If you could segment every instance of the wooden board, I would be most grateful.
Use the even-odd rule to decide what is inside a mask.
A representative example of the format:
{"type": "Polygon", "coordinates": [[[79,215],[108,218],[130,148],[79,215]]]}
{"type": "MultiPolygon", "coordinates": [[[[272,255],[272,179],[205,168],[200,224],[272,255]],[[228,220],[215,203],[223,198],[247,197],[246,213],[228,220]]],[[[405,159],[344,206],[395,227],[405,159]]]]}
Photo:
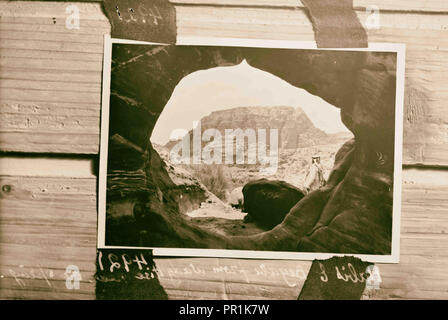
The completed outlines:
{"type": "Polygon", "coordinates": [[[37,2],[2,2],[0,4],[0,109],[0,148],[4,151],[33,152],[47,152],[93,154],[98,153],[102,70],[103,36],[110,33],[110,24],[98,3],[78,3],[80,22],[80,29],[67,29],[66,24],[67,14],[65,10],[69,3],[37,2]]]}
{"type": "MultiPolygon", "coordinates": [[[[59,176],[29,176],[29,171],[22,175],[1,175],[0,183],[0,298],[95,299],[95,282],[94,278],[96,250],[96,178],[86,170],[89,160],[84,160],[84,165],[77,159],[73,166],[79,168],[78,178],[59,176]],[[72,264],[78,266],[82,276],[80,290],[68,290],[65,285],[65,268],[72,264]]],[[[399,264],[379,264],[382,280],[381,289],[369,298],[437,299],[448,298],[446,289],[448,282],[445,271],[448,265],[448,172],[431,170],[424,173],[416,170],[405,170],[404,175],[403,207],[401,225],[401,260],[399,264]],[[436,184],[427,184],[434,176],[438,179],[436,184]]],[[[155,260],[158,271],[160,283],[171,299],[297,299],[312,262],[302,261],[251,260],[206,258],[159,258],[155,260]]],[[[15,169],[3,159],[0,164],[15,169]]]]}
{"type": "MultiPolygon", "coordinates": [[[[66,29],[65,24],[67,3],[13,1],[0,3],[0,119],[0,149],[4,151],[98,154],[103,34],[110,32],[110,26],[98,3],[79,3],[80,15],[80,29],[66,29]]],[[[448,4],[444,1],[377,1],[376,5],[381,9],[380,29],[367,29],[370,42],[403,42],[407,44],[406,79],[406,103],[404,143],[404,163],[443,166],[448,165],[448,139],[446,124],[448,118],[444,103],[447,97],[448,65],[448,4]]],[[[217,36],[247,38],[263,38],[314,41],[313,29],[301,3],[295,0],[274,1],[270,0],[172,0],[176,7],[178,37],[193,36],[217,36]]],[[[365,26],[369,15],[366,9],[370,3],[363,0],[353,1],[361,23],[365,26]]]]}
{"type": "MultiPolygon", "coordinates": [[[[170,2],[180,5],[202,5],[225,6],[237,6],[253,8],[254,7],[269,7],[302,8],[304,7],[300,0],[170,0],[170,2]]],[[[386,0],[377,0],[374,4],[376,6],[382,11],[389,11],[418,12],[447,12],[447,3],[443,0],[433,0],[429,1],[411,0],[390,1],[386,0]]],[[[366,0],[354,0],[353,5],[356,10],[361,10],[373,5],[372,1],[366,0]]]]}

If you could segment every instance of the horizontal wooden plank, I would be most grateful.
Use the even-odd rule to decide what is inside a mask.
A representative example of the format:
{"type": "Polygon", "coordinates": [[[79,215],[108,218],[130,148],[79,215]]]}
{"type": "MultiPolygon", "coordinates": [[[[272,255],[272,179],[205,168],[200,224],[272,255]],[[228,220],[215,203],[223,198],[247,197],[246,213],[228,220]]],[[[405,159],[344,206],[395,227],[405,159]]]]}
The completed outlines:
{"type": "MultiPolygon", "coordinates": [[[[408,263],[400,262],[400,268],[396,268],[396,265],[390,264],[378,264],[377,266],[379,267],[383,277],[387,278],[394,279],[409,277],[423,277],[423,279],[430,281],[439,280],[443,283],[447,279],[444,276],[443,264],[437,262],[442,257],[435,257],[435,265],[429,264],[419,264],[414,262],[408,263]]],[[[436,286],[425,286],[428,288],[437,289],[436,286]]],[[[398,288],[402,285],[399,285],[394,288],[398,288]]],[[[415,257],[421,257],[420,255],[415,257]]]]}
{"type": "Polygon", "coordinates": [[[73,43],[102,44],[104,36],[100,33],[94,34],[83,34],[63,33],[59,33],[36,31],[21,31],[4,30],[0,29],[0,35],[2,39],[7,40],[19,40],[23,41],[30,40],[35,40],[52,42],[73,43]]]}
{"type": "MultiPolygon", "coordinates": [[[[80,16],[80,29],[67,29],[64,18],[49,17],[42,14],[40,15],[32,16],[8,15],[0,16],[0,25],[5,24],[8,26],[3,30],[15,30],[24,26],[22,30],[38,30],[43,27],[43,31],[48,30],[55,32],[65,30],[64,32],[83,34],[91,34],[106,33],[110,32],[110,24],[108,20],[99,19],[95,17],[89,18],[89,15],[84,15],[80,16]],[[21,25],[16,27],[12,25],[21,25]]],[[[102,16],[103,19],[106,16],[102,16]]]]}
{"type": "Polygon", "coordinates": [[[98,104],[82,104],[61,102],[55,103],[41,103],[37,104],[29,103],[24,104],[15,102],[12,100],[3,100],[1,106],[0,110],[0,114],[29,115],[27,114],[42,115],[58,115],[62,108],[65,111],[61,114],[68,116],[73,116],[74,120],[78,116],[99,116],[98,109],[99,108],[98,104]]]}
{"type": "Polygon", "coordinates": [[[29,40],[7,39],[2,39],[0,42],[0,48],[17,49],[27,49],[32,48],[38,50],[49,50],[53,51],[74,52],[97,53],[103,53],[103,45],[95,43],[69,42],[54,42],[43,40],[29,40]]]}
{"type": "Polygon", "coordinates": [[[77,293],[77,290],[67,290],[68,292],[59,291],[43,290],[34,290],[26,288],[25,290],[10,289],[6,289],[1,290],[0,295],[0,299],[29,300],[93,300],[94,296],[90,294],[84,294],[77,293]]]}
{"type": "MultiPolygon", "coordinates": [[[[304,6],[300,1],[294,0],[170,0],[170,2],[179,5],[202,5],[225,6],[243,6],[252,7],[256,6],[265,7],[280,7],[303,8],[304,6]]],[[[424,1],[414,0],[403,1],[405,0],[397,1],[377,0],[374,5],[378,7],[381,10],[406,11],[439,12],[443,13],[448,12],[448,6],[445,1],[441,0],[424,1]]],[[[373,4],[372,2],[367,0],[354,0],[353,3],[354,8],[358,10],[364,10],[373,4]]]]}
{"type": "Polygon", "coordinates": [[[416,290],[403,289],[381,289],[377,292],[373,292],[372,297],[366,299],[385,300],[383,299],[392,300],[401,300],[405,299],[416,300],[444,300],[448,299],[448,293],[445,291],[416,290]]]}
{"type": "Polygon", "coordinates": [[[64,91],[69,91],[79,92],[80,95],[84,92],[91,92],[98,93],[101,89],[99,84],[83,83],[78,83],[75,85],[69,81],[65,82],[61,81],[40,81],[12,79],[1,79],[0,84],[0,88],[22,89],[41,90],[64,91]]]}
{"type": "Polygon", "coordinates": [[[197,279],[195,280],[185,280],[181,281],[177,280],[160,280],[161,284],[168,293],[169,294],[183,294],[188,296],[193,292],[202,294],[209,297],[215,295],[210,295],[211,292],[221,296],[220,299],[231,296],[237,295],[243,297],[242,299],[249,299],[253,298],[260,299],[289,300],[297,299],[304,282],[302,280],[302,285],[293,288],[289,288],[282,286],[272,286],[257,284],[238,283],[227,281],[217,281],[219,282],[208,281],[204,282],[204,280],[197,279]]]}
{"type": "Polygon", "coordinates": [[[28,152],[42,153],[43,150],[50,150],[55,153],[76,154],[97,154],[99,151],[99,134],[84,134],[80,133],[72,134],[70,133],[64,134],[56,132],[23,132],[0,132],[0,144],[2,148],[2,151],[14,152],[18,150],[25,150],[28,152]],[[92,144],[92,141],[97,141],[97,144],[92,144]]]}
{"type": "MultiPolygon", "coordinates": [[[[49,296],[53,299],[61,299],[62,296],[68,296],[67,299],[93,299],[91,292],[95,290],[95,283],[92,281],[80,281],[80,289],[76,290],[67,289],[65,279],[63,276],[65,270],[58,275],[58,279],[52,279],[47,282],[40,279],[28,279],[24,280],[13,277],[14,273],[14,269],[6,269],[6,276],[2,279],[2,283],[7,287],[15,288],[16,294],[19,293],[23,293],[23,296],[27,296],[29,291],[40,292],[40,295],[45,296],[48,300],[49,296]],[[10,271],[12,275],[7,275],[10,271]]],[[[2,296],[7,292],[1,292],[2,296]]],[[[22,269],[18,269],[22,272],[22,269]]],[[[36,270],[34,270],[35,274],[36,270]]]]}
{"type": "Polygon", "coordinates": [[[77,132],[84,134],[90,133],[94,135],[98,134],[97,128],[99,124],[99,118],[96,116],[79,116],[76,121],[70,116],[40,115],[36,116],[9,114],[2,113],[0,116],[0,122],[3,122],[0,126],[0,132],[21,132],[19,131],[26,132],[30,130],[39,131],[43,133],[49,133],[57,131],[63,134],[74,134],[77,132]]]}
{"type": "Polygon", "coordinates": [[[15,68],[4,67],[0,69],[0,79],[19,79],[37,81],[59,81],[68,82],[72,83],[75,88],[77,83],[86,84],[101,84],[101,72],[84,70],[84,71],[77,70],[75,71],[71,70],[41,69],[32,69],[19,67],[15,68]]]}
{"type": "Polygon", "coordinates": [[[101,93],[99,92],[92,93],[88,92],[85,92],[81,94],[75,92],[69,91],[36,90],[30,89],[20,89],[4,88],[0,88],[0,95],[2,99],[9,100],[16,98],[19,96],[21,97],[21,101],[26,102],[26,101],[33,102],[61,102],[78,103],[99,104],[101,100],[101,93]]]}
{"type": "Polygon", "coordinates": [[[207,280],[217,282],[230,280],[235,283],[242,283],[251,284],[256,283],[268,286],[285,286],[296,287],[298,283],[306,279],[311,263],[310,261],[293,261],[283,260],[279,261],[273,260],[253,260],[235,259],[213,258],[200,258],[190,259],[186,258],[172,259],[155,258],[157,269],[160,269],[159,278],[164,279],[178,280],[178,281],[191,279],[192,273],[201,274],[207,274],[207,280]]]}
{"type": "Polygon", "coordinates": [[[54,157],[50,158],[40,157],[5,156],[0,158],[0,176],[8,175],[11,176],[38,176],[51,177],[62,176],[76,178],[94,178],[94,174],[93,170],[94,166],[94,160],[86,158],[74,159],[68,158],[54,157]]]}
{"type": "MultiPolygon", "coordinates": [[[[253,8],[229,8],[225,7],[217,9],[212,7],[179,6],[177,12],[178,36],[191,35],[217,37],[226,37],[293,40],[309,40],[308,37],[314,38],[312,26],[304,10],[253,8]],[[245,35],[246,28],[249,33],[245,35]],[[219,33],[220,29],[224,33],[219,33]]],[[[442,15],[438,16],[395,13],[382,13],[380,17],[380,29],[374,29],[367,26],[369,14],[365,12],[357,12],[358,17],[368,32],[369,42],[405,42],[408,48],[415,48],[447,50],[447,40],[439,36],[447,33],[448,15],[442,15]]]]}
{"type": "Polygon", "coordinates": [[[35,59],[64,60],[68,62],[75,63],[78,61],[99,62],[102,61],[103,57],[102,53],[93,53],[71,52],[65,52],[46,50],[24,49],[18,49],[0,48],[0,57],[19,58],[35,59]]]}
{"type": "Polygon", "coordinates": [[[440,219],[422,218],[408,218],[410,219],[405,219],[401,222],[402,228],[401,226],[402,232],[409,233],[419,233],[426,234],[430,233],[443,234],[448,233],[448,223],[445,218],[440,219]]]}
{"type": "Polygon", "coordinates": [[[72,4],[76,4],[79,11],[79,15],[81,19],[88,17],[91,19],[98,20],[104,22],[108,22],[107,17],[105,17],[102,11],[100,3],[89,3],[73,2],[73,3],[49,1],[16,1],[12,2],[4,1],[0,1],[0,10],[3,14],[1,15],[12,17],[39,17],[62,18],[65,23],[65,19],[71,14],[66,13],[66,8],[72,4]]]}
{"type": "Polygon", "coordinates": [[[11,57],[2,57],[0,60],[0,67],[19,68],[41,69],[46,70],[62,70],[67,71],[71,70],[76,71],[101,71],[102,69],[101,63],[97,61],[81,61],[71,60],[71,61],[55,59],[49,59],[44,56],[44,58],[33,58],[11,57]]]}
{"type": "Polygon", "coordinates": [[[66,25],[62,23],[54,23],[54,20],[46,18],[32,18],[10,17],[1,16],[0,19],[0,33],[6,34],[8,32],[38,32],[45,33],[45,32],[73,35],[93,35],[97,36],[103,34],[110,34],[110,23],[97,20],[84,20],[80,17],[80,29],[67,29],[66,25]]]}

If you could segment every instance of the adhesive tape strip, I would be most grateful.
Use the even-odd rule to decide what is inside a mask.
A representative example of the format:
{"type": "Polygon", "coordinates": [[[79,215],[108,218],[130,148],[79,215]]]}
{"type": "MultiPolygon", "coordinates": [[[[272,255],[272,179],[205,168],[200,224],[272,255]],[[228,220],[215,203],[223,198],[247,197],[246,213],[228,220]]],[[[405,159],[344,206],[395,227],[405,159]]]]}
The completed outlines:
{"type": "Polygon", "coordinates": [[[317,47],[322,48],[364,48],[368,47],[368,41],[366,32],[353,9],[353,0],[300,0],[308,10],[309,17],[313,26],[317,47]]]}
{"type": "Polygon", "coordinates": [[[176,42],[177,31],[176,22],[176,11],[174,5],[167,0],[103,0],[103,9],[111,24],[111,37],[125,39],[172,44],[176,42]]]}

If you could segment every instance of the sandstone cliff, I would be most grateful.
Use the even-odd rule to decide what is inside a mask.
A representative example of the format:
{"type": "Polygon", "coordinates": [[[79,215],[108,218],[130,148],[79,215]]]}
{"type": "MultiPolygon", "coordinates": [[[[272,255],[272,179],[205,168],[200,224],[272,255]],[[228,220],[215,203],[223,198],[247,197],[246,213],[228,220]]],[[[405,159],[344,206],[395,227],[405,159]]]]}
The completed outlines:
{"type": "MultiPolygon", "coordinates": [[[[226,129],[240,129],[244,130],[249,129],[266,129],[267,133],[267,144],[269,147],[269,129],[278,129],[279,144],[279,149],[294,149],[323,144],[327,144],[332,143],[342,136],[346,140],[351,137],[351,133],[333,134],[327,134],[323,131],[315,127],[312,122],[300,107],[280,106],[260,107],[255,106],[251,107],[236,107],[218,111],[215,111],[201,119],[201,134],[208,129],[217,129],[222,135],[223,144],[225,143],[224,134],[226,129]]],[[[169,149],[180,140],[171,140],[164,146],[169,149]]],[[[190,130],[190,141],[192,141],[193,134],[190,130]]]]}

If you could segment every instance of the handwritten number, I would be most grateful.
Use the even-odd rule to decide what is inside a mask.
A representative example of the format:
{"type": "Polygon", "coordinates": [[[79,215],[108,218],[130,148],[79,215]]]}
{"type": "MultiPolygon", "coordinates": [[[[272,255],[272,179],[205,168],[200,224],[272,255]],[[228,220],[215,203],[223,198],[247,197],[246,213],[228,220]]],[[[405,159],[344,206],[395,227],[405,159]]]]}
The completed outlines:
{"type": "MultiPolygon", "coordinates": [[[[133,259],[132,261],[128,254],[124,253],[118,256],[112,252],[107,255],[110,264],[109,271],[113,273],[115,269],[119,269],[122,267],[127,271],[125,272],[130,272],[130,267],[133,262],[137,263],[139,270],[143,270],[144,265],[148,265],[143,253],[140,253],[138,256],[136,253],[134,261],[133,259]],[[121,256],[122,263],[119,261],[121,256]]],[[[98,265],[100,270],[104,272],[104,267],[102,259],[103,259],[103,252],[99,250],[98,257],[98,265]]]]}
{"type": "Polygon", "coordinates": [[[104,268],[102,262],[102,251],[99,251],[98,258],[98,264],[101,271],[104,271],[104,268]]]}
{"type": "Polygon", "coordinates": [[[136,262],[138,264],[139,270],[142,270],[142,264],[148,265],[147,264],[147,263],[144,257],[143,253],[140,254],[140,260],[136,254],[134,261],[133,259],[133,262],[136,262]]]}
{"type": "Polygon", "coordinates": [[[122,19],[121,14],[117,5],[115,8],[119,19],[122,20],[123,20],[123,17],[122,19]]]}
{"type": "Polygon", "coordinates": [[[138,13],[143,17],[142,19],[143,23],[146,23],[146,19],[144,18],[148,17],[152,18],[152,20],[153,24],[158,25],[159,25],[159,20],[161,21],[164,19],[163,18],[157,6],[153,6],[152,8],[147,9],[144,5],[140,5],[138,8],[138,13]]]}
{"type": "Polygon", "coordinates": [[[153,16],[153,21],[155,25],[158,25],[158,19],[163,20],[163,17],[161,15],[159,10],[157,6],[154,6],[154,10],[150,9],[151,13],[152,18],[153,16]]]}
{"type": "Polygon", "coordinates": [[[123,254],[122,257],[123,262],[125,270],[127,271],[125,272],[129,272],[130,271],[129,266],[129,265],[133,263],[132,262],[129,258],[127,254],[123,254]]]}
{"type": "Polygon", "coordinates": [[[149,15],[147,10],[144,5],[139,5],[138,9],[138,13],[143,17],[142,20],[143,23],[146,23],[145,17],[147,17],[149,15]]]}
{"type": "Polygon", "coordinates": [[[135,19],[133,15],[134,13],[134,9],[132,8],[130,8],[128,9],[129,13],[130,16],[132,21],[138,21],[138,19],[135,19]]]}
{"type": "Polygon", "coordinates": [[[147,18],[149,18],[150,23],[154,24],[154,25],[158,26],[161,21],[163,21],[163,17],[159,9],[156,5],[153,5],[149,8],[145,7],[144,5],[140,4],[135,11],[134,8],[127,8],[127,12],[130,18],[131,19],[125,19],[126,11],[122,14],[118,6],[114,6],[119,20],[124,21],[128,23],[132,21],[137,22],[141,19],[142,22],[145,23],[147,22],[147,18]]]}
{"type": "Polygon", "coordinates": [[[112,257],[113,258],[116,260],[118,260],[118,257],[114,254],[112,253],[108,255],[108,258],[111,265],[110,268],[110,272],[113,272],[114,268],[120,268],[121,264],[116,261],[112,261],[112,257]]]}

